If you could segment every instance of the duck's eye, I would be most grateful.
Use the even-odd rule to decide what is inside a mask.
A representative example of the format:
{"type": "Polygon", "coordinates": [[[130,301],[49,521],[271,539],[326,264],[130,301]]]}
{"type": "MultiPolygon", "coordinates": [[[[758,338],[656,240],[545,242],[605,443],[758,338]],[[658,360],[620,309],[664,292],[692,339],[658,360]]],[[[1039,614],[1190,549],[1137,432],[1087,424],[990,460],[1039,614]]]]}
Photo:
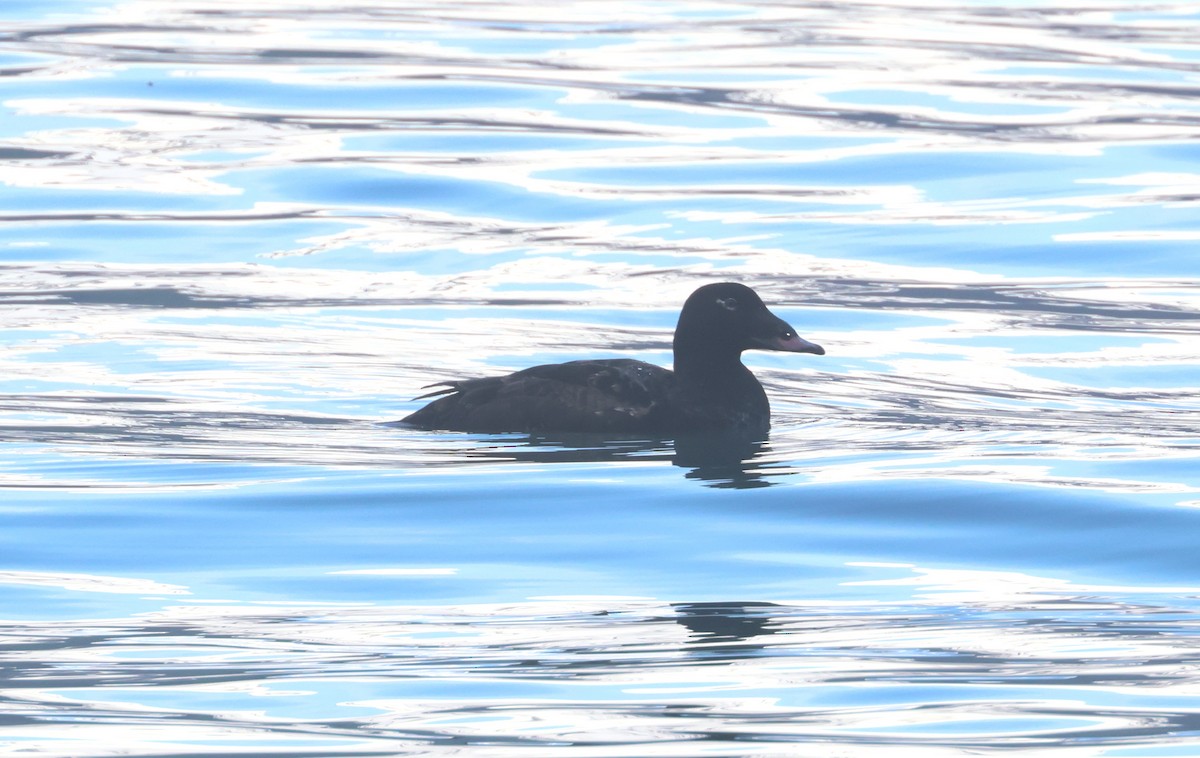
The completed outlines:
{"type": "Polygon", "coordinates": [[[730,311],[734,311],[738,308],[738,303],[736,299],[731,297],[726,298],[717,298],[716,302],[724,308],[730,311]]]}

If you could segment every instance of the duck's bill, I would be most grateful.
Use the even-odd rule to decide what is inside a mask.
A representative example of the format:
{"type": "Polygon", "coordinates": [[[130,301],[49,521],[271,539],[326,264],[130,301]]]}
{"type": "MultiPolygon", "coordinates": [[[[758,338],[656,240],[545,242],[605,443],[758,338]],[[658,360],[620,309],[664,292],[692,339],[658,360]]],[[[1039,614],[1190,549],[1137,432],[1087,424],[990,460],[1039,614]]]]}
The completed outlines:
{"type": "Polygon", "coordinates": [[[769,337],[756,340],[762,349],[820,355],[825,355],[825,350],[821,345],[814,343],[793,334],[787,337],[769,337]]]}
{"type": "Polygon", "coordinates": [[[820,345],[804,339],[796,335],[786,338],[778,338],[777,345],[772,349],[784,351],[815,354],[816,355],[825,355],[825,349],[820,345]]]}

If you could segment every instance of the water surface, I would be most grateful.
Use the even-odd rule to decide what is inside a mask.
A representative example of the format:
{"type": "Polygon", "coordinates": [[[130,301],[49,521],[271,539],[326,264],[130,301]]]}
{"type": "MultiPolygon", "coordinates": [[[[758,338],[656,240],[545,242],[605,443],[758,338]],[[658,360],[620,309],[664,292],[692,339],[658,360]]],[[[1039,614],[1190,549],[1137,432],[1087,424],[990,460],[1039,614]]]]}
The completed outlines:
{"type": "Polygon", "coordinates": [[[52,2],[8,5],[0,32],[0,599],[4,631],[0,748],[51,755],[873,756],[1011,753],[1147,757],[1198,753],[1200,402],[1200,224],[1200,36],[1194,7],[1159,3],[571,3],[370,4],[344,8],[290,1],[52,2]],[[427,383],[582,357],[632,357],[667,365],[678,306],[697,285],[743,281],[828,355],[746,354],[773,402],[774,430],[758,448],[716,456],[665,440],[429,433],[395,426],[427,383]]]}

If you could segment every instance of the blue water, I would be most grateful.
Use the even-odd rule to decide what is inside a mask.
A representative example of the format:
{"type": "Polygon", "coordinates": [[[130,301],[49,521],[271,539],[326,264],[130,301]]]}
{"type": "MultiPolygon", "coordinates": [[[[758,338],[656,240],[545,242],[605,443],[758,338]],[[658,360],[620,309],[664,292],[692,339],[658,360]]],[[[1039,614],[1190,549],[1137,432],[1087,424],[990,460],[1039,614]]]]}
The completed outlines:
{"type": "Polygon", "coordinates": [[[0,624],[0,753],[52,755],[791,756],[963,756],[994,752],[1136,757],[1200,755],[1200,550],[1200,221],[1200,37],[1194,8],[1143,2],[930,5],[721,2],[626,4],[612,2],[330,5],[141,0],[117,5],[52,0],[0,8],[0,624]],[[773,432],[757,447],[715,455],[666,440],[432,433],[396,426],[425,384],[580,357],[633,357],[667,365],[678,306],[697,285],[743,281],[828,355],[747,353],[773,404],[773,432]]]}

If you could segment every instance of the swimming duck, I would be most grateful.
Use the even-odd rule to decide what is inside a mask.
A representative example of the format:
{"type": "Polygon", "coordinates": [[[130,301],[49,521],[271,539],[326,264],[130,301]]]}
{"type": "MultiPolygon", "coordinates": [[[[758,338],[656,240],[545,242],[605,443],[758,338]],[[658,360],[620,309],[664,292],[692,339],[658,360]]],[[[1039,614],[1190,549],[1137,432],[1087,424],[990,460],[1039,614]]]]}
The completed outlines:
{"type": "Polygon", "coordinates": [[[502,376],[446,381],[432,385],[440,388],[416,399],[437,398],[402,421],[422,429],[474,432],[590,432],[671,436],[697,432],[732,431],[765,434],[770,425],[770,407],[762,386],[740,360],[743,350],[759,349],[824,355],[823,347],[799,337],[789,324],[773,314],[753,290],[739,283],[713,283],[696,289],[683,305],[673,338],[674,370],[631,359],[580,360],[536,366],[502,376]]]}

